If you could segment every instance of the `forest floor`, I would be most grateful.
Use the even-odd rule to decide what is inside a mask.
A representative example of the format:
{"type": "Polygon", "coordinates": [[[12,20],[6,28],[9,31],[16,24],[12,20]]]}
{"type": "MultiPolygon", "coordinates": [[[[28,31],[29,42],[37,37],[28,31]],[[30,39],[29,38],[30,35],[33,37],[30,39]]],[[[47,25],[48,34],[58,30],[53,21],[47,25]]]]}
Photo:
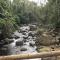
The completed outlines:
{"type": "Polygon", "coordinates": [[[54,45],[50,45],[52,46],[42,46],[41,50],[40,48],[39,51],[40,52],[45,52],[56,51],[60,50],[60,46],[54,45]],[[53,47],[54,47],[54,48],[53,49],[53,47]]]}
{"type": "MultiPolygon", "coordinates": [[[[48,52],[55,51],[59,51],[60,49],[60,45],[59,47],[55,45],[54,44],[54,49],[51,49],[51,48],[53,45],[49,46],[42,46],[44,47],[38,50],[41,52],[48,52]]],[[[57,56],[55,56],[53,57],[42,58],[42,60],[60,60],[60,56],[55,57],[57,56]]]]}
{"type": "MultiPolygon", "coordinates": [[[[40,46],[40,48],[38,49],[38,52],[51,52],[51,51],[59,51],[60,50],[60,44],[59,45],[57,43],[59,43],[59,41],[58,38],[60,38],[60,35],[58,35],[56,37],[53,37],[52,35],[49,34],[54,34],[47,31],[45,29],[40,29],[38,33],[42,32],[42,34],[39,35],[40,36],[39,41],[40,41],[40,43],[42,43],[44,45],[40,46]],[[51,44],[51,45],[48,45],[51,44]],[[43,36],[41,37],[41,36],[43,36]],[[44,40],[42,41],[42,40],[44,40]],[[46,45],[46,44],[48,44],[46,45]],[[56,39],[56,40],[55,40],[56,39]],[[45,44],[45,45],[44,44],[45,44]]],[[[42,58],[42,60],[60,60],[60,56],[57,57],[55,56],[55,57],[47,57],[47,58],[42,58]]]]}

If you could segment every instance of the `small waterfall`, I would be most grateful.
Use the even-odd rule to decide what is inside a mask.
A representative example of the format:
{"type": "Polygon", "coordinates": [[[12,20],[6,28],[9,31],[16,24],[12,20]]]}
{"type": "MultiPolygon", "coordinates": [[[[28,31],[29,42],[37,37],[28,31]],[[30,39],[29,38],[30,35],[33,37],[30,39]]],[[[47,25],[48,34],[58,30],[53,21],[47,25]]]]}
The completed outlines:
{"type": "MultiPolygon", "coordinates": [[[[37,46],[36,48],[35,41],[36,37],[32,35],[35,35],[35,31],[30,31],[30,27],[28,26],[22,26],[21,28],[20,26],[20,30],[19,28],[20,32],[16,31],[15,33],[14,31],[14,35],[20,37],[17,39],[13,38],[14,42],[12,42],[12,43],[8,45],[9,53],[9,55],[19,54],[26,53],[38,53],[36,50],[37,46]],[[24,44],[20,46],[16,46],[16,42],[18,41],[22,41],[23,43],[24,44]]],[[[23,59],[26,60],[41,60],[41,58],[37,58],[39,59],[23,59]]]]}

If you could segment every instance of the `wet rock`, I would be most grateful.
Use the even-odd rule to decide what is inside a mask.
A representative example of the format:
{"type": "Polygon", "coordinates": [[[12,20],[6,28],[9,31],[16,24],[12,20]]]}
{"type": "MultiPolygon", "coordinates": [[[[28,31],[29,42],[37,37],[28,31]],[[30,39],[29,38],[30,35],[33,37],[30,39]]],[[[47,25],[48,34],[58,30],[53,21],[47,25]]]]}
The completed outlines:
{"type": "Polygon", "coordinates": [[[26,32],[26,30],[20,30],[20,33],[22,33],[26,32]]]}
{"type": "Polygon", "coordinates": [[[30,33],[27,35],[34,37],[36,35],[32,32],[28,32],[30,33]]]}
{"type": "Polygon", "coordinates": [[[30,25],[30,30],[32,31],[37,29],[36,25],[30,25]]]}
{"type": "Polygon", "coordinates": [[[27,39],[29,37],[27,36],[23,36],[24,39],[27,39]]]}
{"type": "Polygon", "coordinates": [[[3,34],[0,34],[0,40],[4,39],[3,34]]]}
{"type": "Polygon", "coordinates": [[[24,45],[27,45],[25,42],[24,45]]]}
{"type": "Polygon", "coordinates": [[[19,36],[15,36],[15,39],[21,38],[19,36]]]}
{"type": "Polygon", "coordinates": [[[27,42],[27,40],[25,39],[22,41],[27,42]]]}
{"type": "Polygon", "coordinates": [[[5,44],[9,44],[15,41],[13,39],[9,39],[7,38],[5,39],[4,40],[5,44]]]}
{"type": "Polygon", "coordinates": [[[60,37],[56,37],[56,42],[55,42],[59,47],[60,43],[60,37]]]}
{"type": "Polygon", "coordinates": [[[16,46],[22,46],[23,45],[23,41],[16,41],[16,46]]]}
{"type": "Polygon", "coordinates": [[[1,40],[0,43],[0,47],[1,47],[5,46],[6,42],[7,41],[1,40]]]}
{"type": "MultiPolygon", "coordinates": [[[[56,60],[56,57],[48,57],[47,58],[43,58],[40,60],[56,60]]],[[[58,57],[57,60],[59,60],[58,57]]]]}
{"type": "Polygon", "coordinates": [[[37,39],[35,38],[37,37],[33,37],[33,40],[37,39]]]}
{"type": "Polygon", "coordinates": [[[23,48],[25,47],[21,48],[20,52],[21,51],[27,51],[27,48],[23,48]]]}
{"type": "Polygon", "coordinates": [[[29,35],[28,40],[33,38],[34,37],[30,36],[29,35]]]}
{"type": "Polygon", "coordinates": [[[24,32],[21,34],[26,35],[26,32],[24,32]]]}
{"type": "Polygon", "coordinates": [[[34,47],[35,45],[35,43],[31,43],[33,42],[29,43],[30,46],[34,47]]]}
{"type": "Polygon", "coordinates": [[[8,53],[8,49],[4,47],[2,48],[0,48],[0,55],[7,55],[8,53]]]}
{"type": "Polygon", "coordinates": [[[26,40],[26,42],[29,42],[29,40],[26,40]]]}
{"type": "Polygon", "coordinates": [[[20,33],[20,29],[19,28],[18,33],[20,33]]]}
{"type": "Polygon", "coordinates": [[[8,48],[9,45],[4,45],[3,48],[8,48]]]}
{"type": "Polygon", "coordinates": [[[36,39],[33,39],[33,41],[36,41],[36,39]]]}
{"type": "Polygon", "coordinates": [[[16,39],[21,38],[19,36],[13,35],[9,38],[11,39],[15,38],[16,39]]]}
{"type": "Polygon", "coordinates": [[[0,49],[1,50],[6,51],[8,49],[4,47],[0,49]]]}
{"type": "Polygon", "coordinates": [[[43,45],[48,46],[52,44],[55,44],[56,40],[55,42],[54,36],[53,38],[50,34],[47,34],[50,32],[43,32],[43,34],[42,35],[38,35],[36,39],[36,45],[38,46],[39,45],[43,45]],[[51,43],[51,41],[52,41],[52,42],[51,43]]]}
{"type": "Polygon", "coordinates": [[[4,42],[0,42],[0,46],[1,48],[4,44],[4,42]]]}
{"type": "Polygon", "coordinates": [[[23,26],[25,27],[21,27],[20,30],[21,34],[23,32],[26,32],[30,30],[29,26],[23,26]]]}

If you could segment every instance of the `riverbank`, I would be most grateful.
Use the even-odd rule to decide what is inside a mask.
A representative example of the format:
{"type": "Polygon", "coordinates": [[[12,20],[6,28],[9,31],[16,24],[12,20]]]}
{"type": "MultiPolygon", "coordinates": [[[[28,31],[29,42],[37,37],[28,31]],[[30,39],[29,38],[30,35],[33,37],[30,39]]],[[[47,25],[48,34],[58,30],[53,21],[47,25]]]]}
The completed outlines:
{"type": "Polygon", "coordinates": [[[12,35],[12,37],[4,39],[6,40],[8,44],[5,45],[1,48],[3,52],[2,53],[1,52],[1,50],[0,53],[2,54],[0,54],[1,55],[12,55],[24,53],[35,53],[33,52],[38,53],[36,50],[36,48],[37,48],[35,43],[36,37],[36,31],[35,30],[37,29],[36,25],[23,25],[18,29],[20,30],[15,31],[12,35]],[[13,41],[10,43],[8,42],[13,41]],[[5,51],[5,52],[4,53],[4,51],[5,51]]]}

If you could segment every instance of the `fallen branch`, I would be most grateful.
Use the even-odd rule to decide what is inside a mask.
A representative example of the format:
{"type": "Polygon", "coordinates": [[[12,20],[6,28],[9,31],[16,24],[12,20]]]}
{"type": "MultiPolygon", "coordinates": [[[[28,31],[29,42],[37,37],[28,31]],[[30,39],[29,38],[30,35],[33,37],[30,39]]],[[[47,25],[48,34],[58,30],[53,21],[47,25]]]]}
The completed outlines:
{"type": "Polygon", "coordinates": [[[49,52],[46,52],[36,53],[24,54],[13,55],[5,56],[0,56],[0,60],[13,60],[24,59],[28,59],[39,58],[43,58],[56,56],[60,56],[60,51],[53,51],[49,52]]]}

